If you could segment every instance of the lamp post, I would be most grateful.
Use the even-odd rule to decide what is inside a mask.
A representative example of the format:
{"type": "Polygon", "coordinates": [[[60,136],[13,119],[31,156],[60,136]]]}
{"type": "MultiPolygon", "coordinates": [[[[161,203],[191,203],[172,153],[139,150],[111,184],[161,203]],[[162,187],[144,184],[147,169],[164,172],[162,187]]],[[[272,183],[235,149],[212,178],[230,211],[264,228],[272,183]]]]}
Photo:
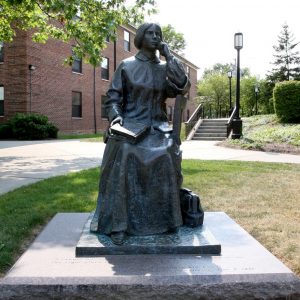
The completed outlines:
{"type": "Polygon", "coordinates": [[[240,51],[243,47],[243,34],[241,33],[236,33],[234,36],[234,47],[237,51],[237,64],[236,85],[236,110],[235,115],[233,121],[233,128],[232,139],[238,139],[241,137],[242,133],[242,121],[240,118],[240,112],[239,114],[240,106],[240,51]]]}
{"type": "Polygon", "coordinates": [[[229,81],[229,117],[231,116],[232,110],[232,97],[231,84],[232,74],[232,70],[229,70],[227,74],[229,81]]]}
{"type": "Polygon", "coordinates": [[[258,113],[258,98],[259,88],[258,84],[256,84],[254,89],[255,95],[255,115],[259,114],[258,113]]]}
{"type": "Polygon", "coordinates": [[[31,108],[32,98],[32,70],[33,72],[36,68],[37,67],[31,64],[28,65],[29,72],[30,82],[29,80],[30,90],[30,97],[29,106],[29,110],[30,114],[32,112],[31,108]]]}

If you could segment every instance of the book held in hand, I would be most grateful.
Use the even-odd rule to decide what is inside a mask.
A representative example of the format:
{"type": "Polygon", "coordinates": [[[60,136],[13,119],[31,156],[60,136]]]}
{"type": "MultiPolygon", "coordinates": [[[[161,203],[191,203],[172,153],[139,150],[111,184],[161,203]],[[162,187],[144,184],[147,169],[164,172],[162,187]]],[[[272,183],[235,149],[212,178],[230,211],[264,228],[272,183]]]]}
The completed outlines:
{"type": "Polygon", "coordinates": [[[110,127],[110,129],[111,133],[125,137],[131,142],[135,143],[142,139],[146,133],[147,133],[150,128],[150,126],[140,123],[126,119],[125,119],[122,126],[118,123],[117,123],[110,127]]]}

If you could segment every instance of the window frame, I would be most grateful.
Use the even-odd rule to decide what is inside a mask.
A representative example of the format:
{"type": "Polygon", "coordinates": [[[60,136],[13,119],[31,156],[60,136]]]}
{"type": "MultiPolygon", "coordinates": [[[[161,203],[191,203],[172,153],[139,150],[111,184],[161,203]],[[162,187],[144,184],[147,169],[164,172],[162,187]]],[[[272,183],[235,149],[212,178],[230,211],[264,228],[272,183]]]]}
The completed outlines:
{"type": "Polygon", "coordinates": [[[191,110],[187,109],[186,114],[186,121],[188,121],[190,117],[190,111],[191,110]]]}
{"type": "Polygon", "coordinates": [[[186,66],[186,72],[189,79],[190,77],[190,68],[187,64],[186,66]]]}
{"type": "Polygon", "coordinates": [[[173,106],[169,105],[167,107],[167,117],[169,122],[172,122],[173,120],[173,114],[174,110],[173,106]]]}
{"type": "Polygon", "coordinates": [[[124,40],[124,47],[123,47],[125,51],[130,52],[131,48],[130,50],[130,32],[126,30],[124,30],[123,38],[124,40]],[[127,41],[127,36],[126,36],[128,33],[128,39],[127,41]]]}
{"type": "Polygon", "coordinates": [[[2,96],[1,98],[1,92],[0,95],[0,117],[3,117],[4,115],[4,108],[5,92],[4,85],[0,84],[0,90],[2,87],[3,91],[2,96]]]}
{"type": "Polygon", "coordinates": [[[101,64],[101,79],[104,80],[109,80],[109,58],[107,57],[103,57],[101,64]],[[107,61],[105,62],[107,62],[107,68],[104,68],[103,66],[103,62],[107,61]]]}
{"type": "Polygon", "coordinates": [[[82,74],[82,58],[77,58],[75,53],[74,52],[73,48],[74,46],[72,48],[72,55],[73,59],[72,68],[72,72],[75,73],[82,74]],[[77,63],[79,67],[78,69],[74,66],[76,66],[77,63]]]}
{"type": "Polygon", "coordinates": [[[78,119],[82,119],[82,92],[78,91],[72,91],[72,118],[78,119]],[[74,94],[76,94],[80,95],[79,101],[80,99],[80,103],[81,104],[77,105],[73,103],[74,101],[74,94]],[[76,107],[80,107],[79,112],[78,110],[79,114],[78,115],[74,115],[78,113],[77,112],[75,109],[76,107]],[[76,112],[75,114],[73,113],[76,112]]]}
{"type": "Polygon", "coordinates": [[[0,64],[3,63],[4,63],[4,42],[2,41],[0,41],[0,64]]]}

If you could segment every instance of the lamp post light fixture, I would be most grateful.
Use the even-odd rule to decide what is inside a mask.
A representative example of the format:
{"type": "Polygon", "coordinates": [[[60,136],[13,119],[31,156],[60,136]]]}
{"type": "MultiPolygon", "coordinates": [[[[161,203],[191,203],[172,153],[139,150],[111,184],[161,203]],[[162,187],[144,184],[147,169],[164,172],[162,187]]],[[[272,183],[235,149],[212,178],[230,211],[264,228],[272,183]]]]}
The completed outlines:
{"type": "Polygon", "coordinates": [[[229,70],[227,73],[227,74],[229,81],[229,117],[231,116],[232,110],[232,93],[231,86],[232,88],[231,81],[232,77],[233,73],[232,75],[232,70],[229,70]]]}
{"type": "Polygon", "coordinates": [[[232,139],[238,139],[241,137],[242,133],[242,121],[240,118],[240,112],[239,114],[240,106],[240,51],[243,47],[243,34],[239,32],[240,33],[235,33],[234,38],[234,47],[237,51],[237,58],[236,87],[236,110],[235,115],[233,121],[233,128],[232,139]]]}
{"type": "Polygon", "coordinates": [[[32,98],[32,70],[33,72],[36,68],[37,67],[31,64],[28,65],[29,73],[29,78],[30,76],[29,81],[30,97],[29,106],[29,110],[30,114],[32,112],[31,108],[32,98]]]}
{"type": "Polygon", "coordinates": [[[257,83],[254,88],[255,96],[255,115],[259,114],[258,113],[258,101],[259,87],[257,83]]]}

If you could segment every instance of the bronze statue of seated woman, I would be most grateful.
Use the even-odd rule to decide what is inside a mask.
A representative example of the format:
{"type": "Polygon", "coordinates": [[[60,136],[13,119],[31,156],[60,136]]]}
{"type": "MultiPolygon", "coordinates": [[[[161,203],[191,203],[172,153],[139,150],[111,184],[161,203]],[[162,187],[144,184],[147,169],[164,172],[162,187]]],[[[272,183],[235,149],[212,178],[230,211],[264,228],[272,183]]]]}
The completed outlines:
{"type": "Polygon", "coordinates": [[[166,99],[186,94],[189,89],[190,82],[181,63],[170,52],[167,44],[163,42],[162,32],[159,25],[145,23],[138,28],[134,42],[139,51],[135,56],[122,61],[116,70],[107,94],[106,108],[108,113],[111,128],[123,127],[125,131],[130,131],[130,127],[137,130],[136,138],[131,138],[125,134],[118,134],[118,130],[110,130],[107,136],[107,142],[101,168],[101,174],[97,207],[91,223],[90,231],[109,235],[115,244],[120,245],[124,242],[126,235],[150,235],[176,231],[178,227],[182,225],[182,217],[180,205],[180,190],[182,182],[181,167],[181,153],[178,143],[173,139],[164,107],[166,99]],[[161,61],[156,55],[157,49],[166,61],[161,61]],[[139,128],[143,134],[139,136],[139,128]]]}

